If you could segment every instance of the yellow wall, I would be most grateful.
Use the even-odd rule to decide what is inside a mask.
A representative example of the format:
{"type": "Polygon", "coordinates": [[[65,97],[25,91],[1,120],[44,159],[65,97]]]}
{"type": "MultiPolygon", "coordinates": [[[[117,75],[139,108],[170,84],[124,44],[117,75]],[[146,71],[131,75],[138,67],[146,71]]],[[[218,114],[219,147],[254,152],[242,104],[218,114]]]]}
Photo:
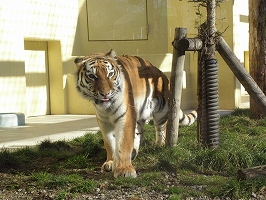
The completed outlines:
{"type": "MultiPolygon", "coordinates": [[[[172,45],[171,45],[174,35],[174,29],[177,27],[185,27],[188,31],[188,37],[195,37],[197,34],[197,29],[195,28],[195,24],[205,20],[204,16],[201,21],[196,14],[195,3],[189,3],[186,1],[174,1],[176,0],[161,1],[159,6],[154,4],[154,1],[148,1],[149,36],[149,40],[145,41],[88,41],[88,37],[85,24],[86,24],[86,0],[79,0],[80,9],[78,26],[75,41],[78,41],[77,44],[84,44],[81,46],[74,46],[73,53],[79,55],[81,50],[83,54],[87,55],[96,52],[106,52],[114,48],[118,54],[130,54],[142,56],[164,71],[169,74],[171,69],[171,61],[172,45]],[[161,25],[158,30],[157,28],[159,23],[161,25]]],[[[220,109],[235,109],[235,79],[233,74],[222,59],[217,55],[219,59],[219,79],[220,109]]],[[[192,108],[197,106],[197,54],[193,52],[188,53],[185,69],[187,72],[187,89],[183,90],[181,106],[183,109],[192,108]]],[[[232,1],[225,1],[221,7],[217,8],[217,17],[224,20],[217,21],[217,27],[219,31],[224,31],[226,27],[228,27],[225,33],[223,34],[229,45],[233,46],[233,40],[231,36],[233,35],[232,13],[233,5],[232,1]]],[[[205,9],[201,9],[204,14],[205,9]]]]}
{"type": "MultiPolygon", "coordinates": [[[[107,52],[112,48],[119,54],[139,55],[147,59],[162,70],[169,75],[170,73],[172,58],[172,47],[171,43],[173,39],[175,27],[186,27],[188,31],[188,37],[195,37],[197,33],[194,22],[199,21],[197,16],[195,7],[196,3],[172,0],[154,1],[147,0],[149,31],[148,40],[118,41],[88,41],[88,36],[86,0],[45,0],[27,0],[23,1],[19,0],[13,0],[11,7],[9,0],[1,0],[0,25],[2,27],[0,33],[0,90],[1,94],[0,103],[0,112],[26,112],[26,88],[24,45],[24,41],[48,41],[48,52],[50,87],[50,102],[51,114],[61,114],[65,113],[78,114],[90,114],[94,113],[93,108],[76,93],[74,85],[75,85],[73,74],[76,68],[73,62],[77,56],[83,56],[98,52],[107,52]]],[[[187,87],[183,90],[182,103],[182,108],[195,108],[197,105],[197,53],[191,52],[187,52],[185,66],[187,87]]],[[[219,63],[219,87],[220,109],[235,109],[235,80],[232,73],[218,55],[219,63]]],[[[230,46],[233,46],[233,28],[232,13],[233,5],[232,1],[223,1],[221,8],[217,8],[217,12],[218,18],[223,20],[218,21],[217,28],[223,30],[228,27],[224,36],[230,46]]],[[[106,7],[104,9],[110,9],[106,7]]]]}
{"type": "MultiPolygon", "coordinates": [[[[188,3],[184,1],[180,2],[180,1],[169,0],[168,3],[168,11],[169,15],[168,20],[168,28],[169,32],[168,43],[170,44],[173,39],[174,29],[176,27],[183,27],[187,28],[187,37],[192,38],[197,36],[197,30],[195,27],[204,22],[206,18],[206,12],[205,8],[199,8],[203,16],[201,19],[196,13],[196,7],[199,3],[188,3]]],[[[219,87],[219,105],[220,109],[233,109],[236,107],[234,97],[235,99],[235,78],[233,74],[226,64],[217,52],[216,57],[218,60],[218,67],[219,73],[218,77],[219,87]]],[[[189,89],[183,90],[182,97],[181,108],[190,108],[189,105],[197,105],[197,62],[197,53],[193,52],[187,52],[186,57],[189,60],[185,66],[185,70],[187,71],[187,85],[189,85],[189,89]],[[192,102],[187,105],[183,107],[185,102],[190,100],[189,99],[191,95],[193,99],[192,102]]],[[[217,18],[216,23],[216,27],[219,32],[223,32],[221,33],[231,48],[233,45],[233,20],[233,1],[224,1],[219,8],[217,6],[216,12],[217,18]]],[[[168,50],[170,54],[172,51],[172,47],[169,45],[168,50]]]]}
{"type": "Polygon", "coordinates": [[[65,84],[66,84],[64,79],[63,72],[62,64],[61,49],[60,42],[58,41],[49,41],[48,44],[48,49],[49,49],[48,53],[49,69],[50,89],[50,98],[51,110],[51,114],[62,114],[66,113],[67,110],[65,90],[65,84]]]}
{"type": "Polygon", "coordinates": [[[94,108],[92,104],[90,102],[83,98],[81,96],[77,91],[76,89],[75,80],[76,79],[74,75],[70,75],[70,73],[67,77],[67,85],[68,97],[67,95],[68,111],[69,113],[80,114],[95,114],[94,108]]]}

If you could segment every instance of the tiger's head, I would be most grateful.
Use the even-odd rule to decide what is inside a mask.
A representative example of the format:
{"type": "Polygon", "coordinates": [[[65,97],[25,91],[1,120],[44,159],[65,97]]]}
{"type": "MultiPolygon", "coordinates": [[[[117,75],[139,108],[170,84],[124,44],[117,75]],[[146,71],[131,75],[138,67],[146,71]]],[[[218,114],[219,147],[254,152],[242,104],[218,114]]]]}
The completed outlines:
{"type": "Polygon", "coordinates": [[[112,49],[109,53],[105,54],[101,53],[97,54],[92,54],[92,55],[80,58],[76,58],[74,61],[77,67],[76,78],[77,78],[76,83],[76,87],[79,93],[81,93],[84,97],[98,105],[107,105],[111,103],[115,98],[116,94],[121,91],[121,76],[120,65],[117,64],[116,58],[116,54],[112,49]]]}

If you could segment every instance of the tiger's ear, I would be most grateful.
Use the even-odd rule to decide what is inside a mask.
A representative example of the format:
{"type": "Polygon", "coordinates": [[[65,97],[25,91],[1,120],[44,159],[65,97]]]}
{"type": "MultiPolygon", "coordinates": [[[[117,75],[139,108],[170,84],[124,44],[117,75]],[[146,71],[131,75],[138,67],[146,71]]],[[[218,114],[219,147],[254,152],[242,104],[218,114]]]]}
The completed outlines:
{"type": "Polygon", "coordinates": [[[79,57],[75,59],[74,62],[79,70],[80,66],[81,67],[84,62],[82,62],[83,60],[83,58],[79,58],[79,57]]]}
{"type": "Polygon", "coordinates": [[[107,53],[106,56],[110,57],[115,60],[117,59],[116,56],[117,56],[116,52],[112,49],[111,48],[110,52],[107,53]]]}

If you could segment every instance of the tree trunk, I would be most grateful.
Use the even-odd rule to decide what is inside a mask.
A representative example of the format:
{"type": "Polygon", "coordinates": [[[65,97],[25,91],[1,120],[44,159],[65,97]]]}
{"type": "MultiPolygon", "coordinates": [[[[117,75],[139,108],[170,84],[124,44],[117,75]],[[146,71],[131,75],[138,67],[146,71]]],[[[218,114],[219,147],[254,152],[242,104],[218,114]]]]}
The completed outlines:
{"type": "Polygon", "coordinates": [[[199,53],[198,62],[199,63],[198,70],[198,116],[197,137],[198,141],[202,143],[206,147],[214,148],[219,147],[219,132],[218,93],[218,66],[217,61],[215,58],[215,52],[216,46],[215,42],[216,32],[215,23],[216,19],[216,15],[215,11],[216,7],[216,0],[206,0],[207,14],[207,21],[200,26],[199,31],[199,37],[203,42],[203,47],[199,53]]]}
{"type": "MultiPolygon", "coordinates": [[[[250,62],[249,60],[250,72],[251,75],[265,95],[266,93],[266,37],[266,0],[249,0],[249,37],[250,35],[249,44],[249,54],[250,62]]],[[[259,108],[257,107],[255,102],[251,98],[250,103],[251,113],[253,118],[258,119],[262,117],[263,115],[259,108]]]]}

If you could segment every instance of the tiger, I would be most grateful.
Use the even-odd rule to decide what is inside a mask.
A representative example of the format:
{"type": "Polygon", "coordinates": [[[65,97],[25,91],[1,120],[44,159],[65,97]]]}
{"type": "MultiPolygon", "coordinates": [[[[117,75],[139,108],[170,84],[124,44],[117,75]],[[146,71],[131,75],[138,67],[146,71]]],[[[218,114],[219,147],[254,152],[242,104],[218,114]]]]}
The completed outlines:
{"type": "MultiPolygon", "coordinates": [[[[88,56],[75,58],[74,62],[77,68],[76,75],[76,89],[84,98],[90,101],[94,105],[97,121],[101,131],[104,144],[107,154],[107,158],[101,168],[102,172],[108,172],[113,171],[115,177],[130,177],[135,178],[137,175],[136,171],[132,164],[132,160],[138,155],[140,143],[143,139],[143,127],[148,120],[153,119],[156,131],[156,143],[159,145],[165,145],[166,128],[169,106],[168,100],[170,93],[169,81],[166,75],[156,67],[144,59],[137,56],[127,56],[129,55],[118,56],[114,50],[107,53],[96,53],[88,56]]],[[[197,114],[196,110],[186,115],[180,109],[180,125],[191,125],[197,119],[197,114]]]]}

